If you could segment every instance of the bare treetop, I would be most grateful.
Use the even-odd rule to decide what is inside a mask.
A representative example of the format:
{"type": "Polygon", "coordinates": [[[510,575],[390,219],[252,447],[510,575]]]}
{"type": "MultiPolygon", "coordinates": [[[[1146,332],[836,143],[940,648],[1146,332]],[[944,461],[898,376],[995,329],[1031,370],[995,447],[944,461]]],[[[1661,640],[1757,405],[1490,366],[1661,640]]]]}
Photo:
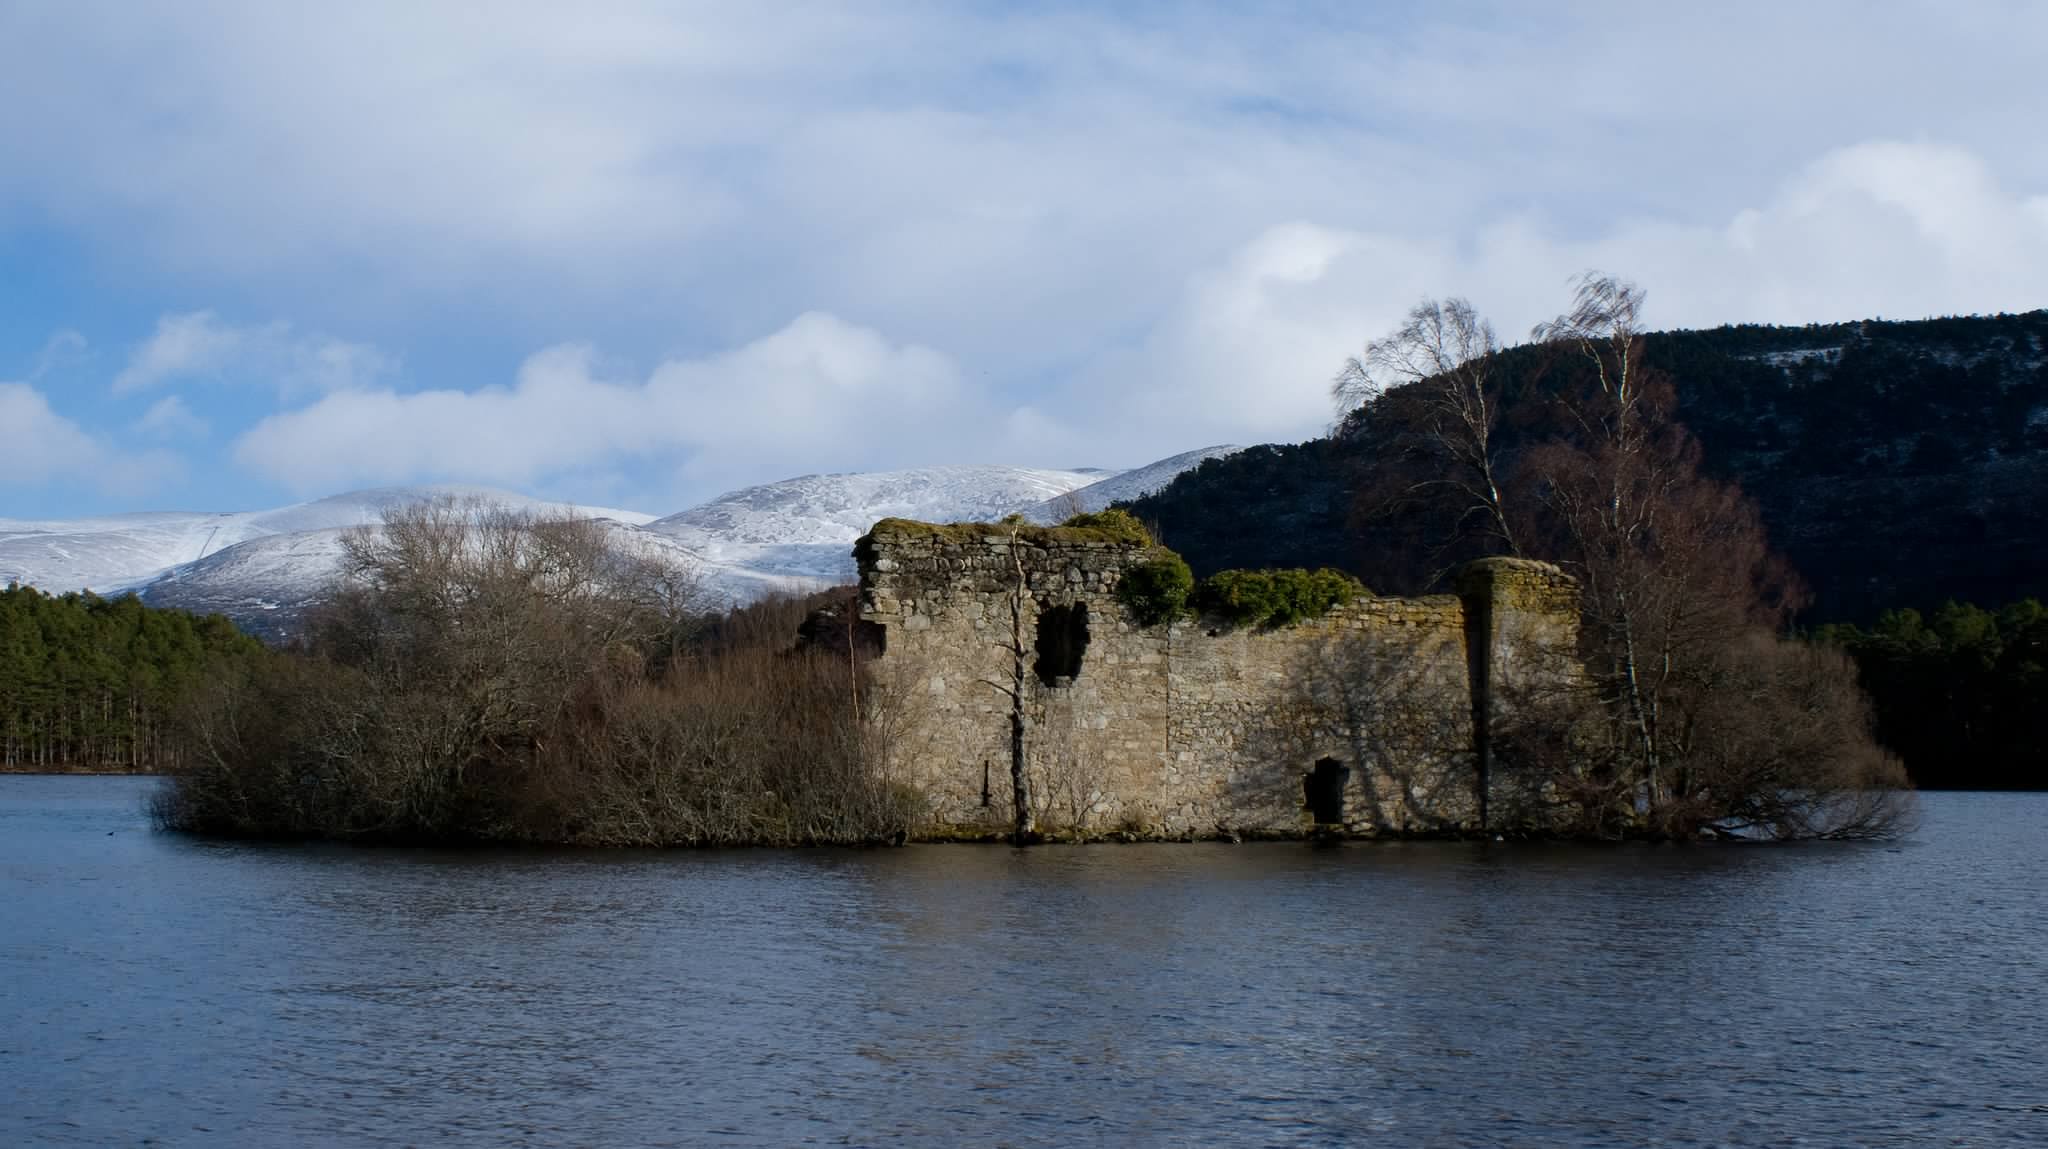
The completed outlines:
{"type": "Polygon", "coordinates": [[[1424,299],[1411,309],[1402,325],[1387,336],[1370,341],[1361,355],[1349,358],[1331,388],[1341,412],[1359,406],[1392,387],[1439,377],[1485,360],[1500,348],[1494,331],[1466,299],[1454,297],[1446,300],[1424,299]]]}
{"type": "Polygon", "coordinates": [[[1645,298],[1644,290],[1634,283],[1606,273],[1588,271],[1573,279],[1574,297],[1571,308],[1557,318],[1535,325],[1530,336],[1538,342],[1580,342],[1630,339],[1641,332],[1641,313],[1645,298]]]}

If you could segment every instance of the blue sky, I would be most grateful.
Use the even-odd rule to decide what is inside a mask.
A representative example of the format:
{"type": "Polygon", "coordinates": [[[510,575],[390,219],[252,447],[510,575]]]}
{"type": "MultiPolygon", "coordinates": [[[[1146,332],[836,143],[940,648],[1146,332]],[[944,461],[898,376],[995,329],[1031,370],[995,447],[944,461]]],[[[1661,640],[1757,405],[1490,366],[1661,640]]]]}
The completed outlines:
{"type": "Polygon", "coordinates": [[[1658,326],[1914,316],[2048,307],[2048,150],[2038,145],[2048,7],[2030,3],[1718,4],[1195,6],[176,4],[0,2],[0,366],[0,517],[263,506],[362,486],[452,480],[664,513],[734,486],[808,472],[982,461],[1042,466],[1127,466],[1208,443],[1301,439],[1328,423],[1327,382],[1345,356],[1423,295],[1464,294],[1512,334],[1561,306],[1570,275],[1595,266],[1639,280],[1658,326]]]}

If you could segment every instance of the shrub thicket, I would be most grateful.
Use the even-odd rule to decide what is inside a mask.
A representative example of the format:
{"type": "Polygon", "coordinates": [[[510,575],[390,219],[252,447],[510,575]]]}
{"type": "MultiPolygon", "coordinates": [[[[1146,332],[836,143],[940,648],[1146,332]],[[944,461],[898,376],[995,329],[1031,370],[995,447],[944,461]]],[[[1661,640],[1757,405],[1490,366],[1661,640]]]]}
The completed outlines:
{"type": "Polygon", "coordinates": [[[184,726],[189,759],[160,799],[159,818],[166,826],[211,834],[388,840],[647,845],[859,842],[897,838],[909,828],[915,796],[890,784],[883,770],[882,727],[862,716],[875,697],[853,652],[801,651],[787,622],[802,607],[776,602],[708,621],[692,615],[693,589],[678,569],[628,549],[602,523],[545,521],[496,509],[442,503],[393,511],[380,529],[349,536],[346,584],[315,622],[304,650],[272,653],[210,683],[190,700],[184,726]]]}

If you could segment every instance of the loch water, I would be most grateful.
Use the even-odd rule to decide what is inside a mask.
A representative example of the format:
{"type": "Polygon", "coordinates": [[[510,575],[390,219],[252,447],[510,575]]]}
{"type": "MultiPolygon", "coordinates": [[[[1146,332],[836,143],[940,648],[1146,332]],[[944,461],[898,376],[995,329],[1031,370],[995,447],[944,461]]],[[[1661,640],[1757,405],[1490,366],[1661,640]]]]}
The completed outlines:
{"type": "Polygon", "coordinates": [[[1927,794],[1911,837],[1885,845],[1564,847],[1490,843],[1181,845],[710,852],[471,852],[213,843],[153,832],[145,814],[147,778],[0,777],[0,1145],[555,1145],[2048,1145],[2048,795],[1927,794]]]}

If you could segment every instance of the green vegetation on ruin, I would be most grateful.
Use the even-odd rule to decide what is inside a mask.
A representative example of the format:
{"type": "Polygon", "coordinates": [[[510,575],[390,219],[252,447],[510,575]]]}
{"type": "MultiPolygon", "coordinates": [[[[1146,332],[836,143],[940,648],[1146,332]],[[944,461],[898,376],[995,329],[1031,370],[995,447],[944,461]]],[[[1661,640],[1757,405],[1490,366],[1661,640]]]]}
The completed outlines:
{"type": "Polygon", "coordinates": [[[1230,570],[1217,573],[1198,585],[1192,599],[1195,610],[1239,626],[1277,627],[1320,616],[1370,592],[1358,579],[1329,568],[1314,569],[1230,570]]]}
{"type": "Polygon", "coordinates": [[[988,538],[1013,539],[1035,545],[1111,544],[1139,546],[1153,545],[1153,538],[1136,517],[1121,508],[1075,515],[1055,526],[1036,525],[1015,514],[997,522],[931,523],[899,518],[886,518],[874,523],[869,536],[885,535],[898,538],[928,538],[941,542],[957,544],[977,544],[988,538]]]}
{"type": "Polygon", "coordinates": [[[1118,599],[1142,626],[1151,626],[1191,616],[1207,617],[1232,627],[1279,627],[1321,616],[1371,592],[1355,578],[1333,569],[1228,570],[1197,583],[1187,563],[1173,551],[1160,547],[1154,556],[1126,571],[1118,585],[1118,599]]]}
{"type": "Polygon", "coordinates": [[[1176,553],[1161,546],[1154,556],[1126,570],[1117,585],[1118,599],[1143,627],[1175,621],[1186,613],[1189,600],[1195,589],[1195,581],[1188,564],[1176,553]]]}

